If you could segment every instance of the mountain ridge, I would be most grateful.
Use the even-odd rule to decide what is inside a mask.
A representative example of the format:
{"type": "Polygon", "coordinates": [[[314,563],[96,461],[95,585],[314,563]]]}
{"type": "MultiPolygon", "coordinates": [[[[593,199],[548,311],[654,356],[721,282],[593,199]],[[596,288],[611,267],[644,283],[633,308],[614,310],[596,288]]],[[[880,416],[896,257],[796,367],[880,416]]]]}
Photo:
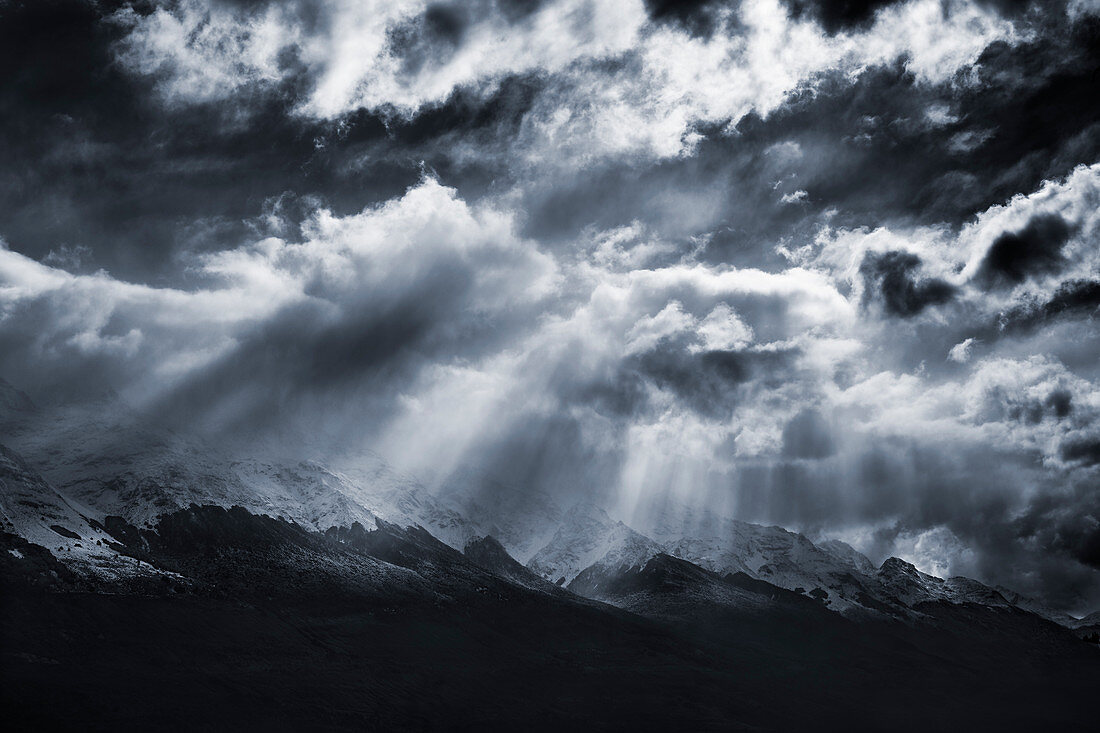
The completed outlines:
{"type": "Polygon", "coordinates": [[[965,578],[938,579],[890,558],[879,569],[851,546],[832,538],[815,543],[801,534],[776,526],[757,525],[684,506],[665,506],[658,522],[643,523],[640,531],[583,500],[563,509],[546,495],[515,490],[466,468],[456,470],[436,492],[389,466],[381,457],[366,451],[355,465],[334,468],[313,460],[266,460],[237,456],[192,436],[156,428],[110,400],[80,407],[31,408],[13,387],[4,383],[0,419],[6,441],[36,460],[34,468],[44,473],[34,491],[63,521],[25,521],[40,545],[54,540],[70,554],[78,540],[57,535],[49,525],[67,526],[79,538],[89,537],[97,563],[127,565],[110,548],[114,539],[102,528],[109,517],[148,530],[162,517],[194,505],[214,505],[284,518],[318,533],[341,527],[419,526],[461,555],[470,543],[491,535],[509,557],[527,558],[519,564],[544,581],[565,587],[594,588],[604,578],[644,564],[660,552],[682,559],[722,576],[740,573],[804,595],[841,614],[911,617],[917,604],[927,600],[1017,606],[1071,628],[1076,621],[1021,595],[965,578]]]}

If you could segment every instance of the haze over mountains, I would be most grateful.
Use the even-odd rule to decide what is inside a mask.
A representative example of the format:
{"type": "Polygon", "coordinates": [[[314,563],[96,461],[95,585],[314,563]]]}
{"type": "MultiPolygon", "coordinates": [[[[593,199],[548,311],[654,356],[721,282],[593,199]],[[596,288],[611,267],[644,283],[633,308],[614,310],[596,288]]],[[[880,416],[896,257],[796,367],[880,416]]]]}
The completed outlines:
{"type": "Polygon", "coordinates": [[[128,565],[110,548],[120,541],[104,530],[104,523],[120,521],[138,531],[155,529],[163,518],[195,506],[239,507],[252,514],[287,520],[312,533],[359,526],[371,532],[380,522],[402,527],[420,527],[457,551],[487,537],[545,581],[589,595],[623,571],[643,569],[655,556],[666,555],[684,560],[721,577],[739,574],[808,596],[834,612],[907,616],[911,607],[926,600],[1018,606],[1066,625],[1069,617],[1026,597],[1011,602],[999,591],[967,578],[938,579],[895,557],[878,566],[838,539],[815,543],[795,532],[738,521],[685,505],[666,505],[655,524],[637,529],[611,517],[604,508],[584,500],[564,507],[545,494],[511,490],[465,469],[451,478],[438,494],[391,469],[380,456],[369,454],[342,470],[311,461],[284,462],[240,456],[186,434],[157,428],[108,398],[88,405],[41,409],[15,388],[2,383],[5,530],[53,551],[74,570],[107,577],[128,565]]]}

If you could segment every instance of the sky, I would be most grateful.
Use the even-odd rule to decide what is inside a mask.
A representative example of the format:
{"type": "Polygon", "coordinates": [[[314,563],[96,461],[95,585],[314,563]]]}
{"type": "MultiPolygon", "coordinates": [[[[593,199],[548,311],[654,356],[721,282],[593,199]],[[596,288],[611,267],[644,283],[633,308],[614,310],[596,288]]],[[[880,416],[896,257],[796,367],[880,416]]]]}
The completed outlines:
{"type": "Polygon", "coordinates": [[[1100,606],[1100,3],[1096,0],[702,0],[470,0],[466,2],[326,0],[0,1],[0,375],[42,403],[118,399],[172,427],[314,455],[374,451],[430,483],[470,465],[520,490],[598,500],[636,524],[670,501],[850,542],[875,560],[897,554],[940,576],[961,574],[1012,587],[1078,613],[1100,606]]]}

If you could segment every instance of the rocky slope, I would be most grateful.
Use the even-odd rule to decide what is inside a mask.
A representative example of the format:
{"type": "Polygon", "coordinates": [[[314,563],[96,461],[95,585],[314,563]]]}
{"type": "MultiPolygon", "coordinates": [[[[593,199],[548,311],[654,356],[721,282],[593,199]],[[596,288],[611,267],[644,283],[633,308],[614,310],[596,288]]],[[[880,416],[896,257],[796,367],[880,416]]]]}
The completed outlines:
{"type": "Polygon", "coordinates": [[[490,536],[469,541],[462,552],[469,560],[479,567],[519,585],[534,590],[551,593],[564,593],[559,587],[540,577],[512,557],[500,542],[490,536]]]}
{"type": "MultiPolygon", "coordinates": [[[[101,523],[89,517],[83,508],[61,495],[18,455],[0,444],[0,530],[46,551],[72,572],[89,579],[116,583],[143,577],[151,578],[171,575],[122,553],[118,540],[107,531],[101,523]]],[[[30,560],[30,554],[21,543],[8,542],[7,555],[16,560],[30,560]]]]}

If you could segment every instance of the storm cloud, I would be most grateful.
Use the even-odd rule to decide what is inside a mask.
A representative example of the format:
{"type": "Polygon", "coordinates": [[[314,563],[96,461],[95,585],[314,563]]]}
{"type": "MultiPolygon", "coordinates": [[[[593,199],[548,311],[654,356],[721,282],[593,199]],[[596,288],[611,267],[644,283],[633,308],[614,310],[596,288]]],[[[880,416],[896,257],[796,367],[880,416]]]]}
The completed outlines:
{"type": "Polygon", "coordinates": [[[954,294],[954,288],[948,283],[936,278],[918,279],[914,273],[919,270],[920,258],[910,253],[892,251],[879,254],[867,254],[860,266],[860,272],[864,279],[865,304],[879,298],[887,313],[904,318],[917,315],[927,307],[947,302],[954,294]]]}
{"type": "Polygon", "coordinates": [[[0,125],[0,375],[44,404],[116,399],[174,429],[305,453],[373,451],[431,485],[464,465],[487,471],[518,490],[597,498],[628,522],[665,498],[847,541],[876,559],[898,554],[935,573],[962,573],[1043,596],[1071,611],[1100,603],[1097,549],[1100,412],[1100,108],[1092,90],[1100,63],[1100,20],[1095,3],[759,0],[690,2],[576,0],[382,3],[205,1],[111,3],[0,4],[0,96],[7,111],[0,125]]]}
{"type": "Polygon", "coordinates": [[[1021,231],[1004,233],[995,240],[986,254],[979,271],[978,276],[986,287],[1003,287],[1018,284],[1033,274],[1055,273],[1063,266],[1061,247],[1069,237],[1070,231],[1065,222],[1057,215],[1043,215],[1031,220],[1021,231]]]}

